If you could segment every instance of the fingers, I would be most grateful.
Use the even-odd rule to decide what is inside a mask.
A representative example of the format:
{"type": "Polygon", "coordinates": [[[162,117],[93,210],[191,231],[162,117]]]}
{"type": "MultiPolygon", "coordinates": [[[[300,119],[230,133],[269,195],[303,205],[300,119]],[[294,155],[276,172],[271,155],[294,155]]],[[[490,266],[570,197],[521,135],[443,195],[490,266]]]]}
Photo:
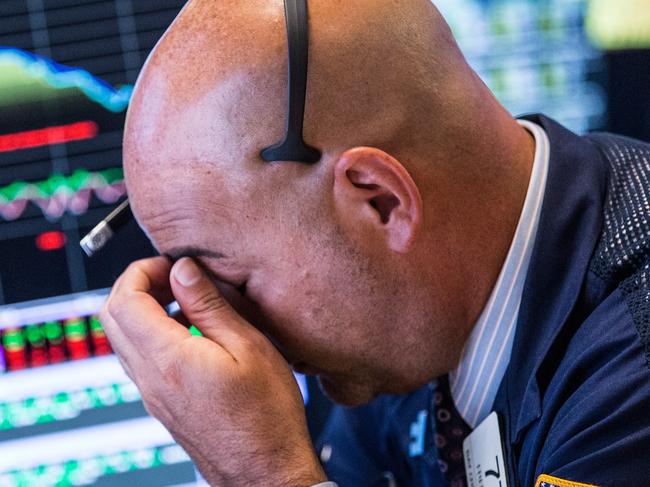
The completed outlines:
{"type": "Polygon", "coordinates": [[[258,351],[271,346],[264,337],[233,309],[199,267],[189,258],[182,259],[172,268],[171,262],[163,256],[139,261],[129,266],[116,283],[100,316],[108,337],[129,376],[138,379],[150,374],[148,364],[157,365],[175,362],[180,342],[192,336],[184,324],[191,323],[196,325],[224,358],[235,359],[243,357],[252,344],[258,351]],[[175,298],[180,306],[183,317],[180,321],[169,316],[163,306],[175,298]]]}
{"type": "Polygon", "coordinates": [[[234,310],[200,268],[189,258],[183,258],[173,265],[170,281],[173,293],[183,313],[191,323],[197,327],[206,337],[218,343],[228,351],[236,358],[237,350],[247,342],[256,342],[261,336],[258,331],[254,328],[234,310]]]}
{"type": "Polygon", "coordinates": [[[131,350],[132,346],[122,333],[117,325],[106,310],[105,305],[99,314],[99,319],[113,350],[114,350],[117,357],[125,372],[130,379],[134,381],[134,377],[132,373],[131,366],[127,363],[126,356],[132,356],[134,352],[131,350]]]}
{"type": "Polygon", "coordinates": [[[127,291],[148,293],[163,306],[173,301],[173,296],[169,283],[169,276],[172,266],[171,262],[167,257],[160,256],[134,262],[127,269],[118,279],[113,287],[113,292],[120,292],[127,291]]]}
{"type": "Polygon", "coordinates": [[[164,256],[135,262],[128,268],[116,283],[100,315],[100,319],[115,350],[127,367],[134,370],[140,361],[160,356],[181,340],[190,336],[189,331],[179,323],[168,316],[161,303],[167,303],[173,299],[168,279],[171,263],[164,256]]]}

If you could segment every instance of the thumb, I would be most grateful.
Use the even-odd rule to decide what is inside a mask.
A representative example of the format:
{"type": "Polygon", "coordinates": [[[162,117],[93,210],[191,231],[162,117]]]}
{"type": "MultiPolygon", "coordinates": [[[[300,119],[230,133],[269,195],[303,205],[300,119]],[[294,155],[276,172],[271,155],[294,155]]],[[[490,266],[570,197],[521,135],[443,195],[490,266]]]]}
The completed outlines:
{"type": "Polygon", "coordinates": [[[255,329],[234,310],[198,265],[190,258],[184,257],[175,263],[172,268],[170,282],[174,296],[186,318],[202,332],[204,336],[218,343],[232,354],[245,340],[255,335],[255,329]]]}

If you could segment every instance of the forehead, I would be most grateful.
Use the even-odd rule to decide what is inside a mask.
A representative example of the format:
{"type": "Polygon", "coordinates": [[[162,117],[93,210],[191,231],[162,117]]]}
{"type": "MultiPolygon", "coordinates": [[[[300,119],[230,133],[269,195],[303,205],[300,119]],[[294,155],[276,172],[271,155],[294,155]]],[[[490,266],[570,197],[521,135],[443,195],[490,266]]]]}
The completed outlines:
{"type": "Polygon", "coordinates": [[[274,140],[261,123],[255,128],[239,118],[239,112],[223,100],[231,90],[229,84],[237,85],[237,93],[241,92],[242,81],[235,76],[186,106],[181,106],[157,86],[158,81],[142,86],[143,93],[129,111],[124,142],[124,164],[126,181],[130,196],[136,200],[134,207],[142,206],[144,212],[148,206],[156,212],[155,202],[159,201],[167,210],[169,200],[180,202],[190,201],[193,205],[217,205],[236,210],[245,208],[249,193],[263,194],[260,187],[264,182],[265,164],[259,156],[262,144],[274,140]]]}
{"type": "Polygon", "coordinates": [[[179,106],[177,100],[157,95],[158,89],[151,89],[145,92],[129,111],[125,129],[124,148],[124,164],[127,177],[137,177],[139,172],[175,172],[179,176],[223,173],[227,180],[242,180],[242,172],[262,164],[259,154],[264,142],[273,141],[273,135],[260,124],[256,126],[241,117],[243,105],[235,109],[233,100],[225,102],[227,87],[221,83],[211,91],[190,104],[179,106]]]}
{"type": "MultiPolygon", "coordinates": [[[[195,219],[204,221],[211,213],[226,214],[254,210],[264,195],[265,177],[259,177],[264,165],[259,156],[261,149],[274,143],[283,136],[286,95],[286,51],[283,24],[264,23],[254,37],[245,29],[230,29],[224,33],[224,26],[211,25],[209,29],[198,28],[206,16],[202,9],[228,9],[220,2],[196,2],[192,8],[186,9],[154,50],[140,76],[128,111],[124,142],[124,164],[127,187],[137,217],[142,220],[187,220],[186,210],[195,219]],[[159,216],[166,212],[175,212],[176,216],[159,216]],[[256,194],[255,200],[250,199],[249,194],[256,194]]],[[[273,8],[282,14],[281,4],[276,2],[273,8]]],[[[253,18],[259,19],[259,11],[253,18]]]]}
{"type": "Polygon", "coordinates": [[[124,141],[126,175],[142,166],[194,162],[207,162],[228,167],[243,167],[261,163],[259,150],[276,142],[283,134],[286,91],[286,70],[270,62],[268,51],[265,56],[253,49],[239,56],[236,63],[231,59],[221,59],[214,44],[210,47],[200,42],[182,42],[190,33],[167,36],[156,49],[140,75],[128,112],[124,141]],[[180,42],[182,47],[174,46],[180,42]]]}
{"type": "Polygon", "coordinates": [[[218,240],[223,241],[241,237],[241,214],[247,211],[246,204],[245,191],[234,192],[217,172],[209,172],[187,164],[166,164],[151,171],[133,171],[127,181],[127,187],[132,209],[139,223],[151,239],[160,252],[166,252],[173,247],[203,244],[218,237],[213,229],[219,229],[218,240]]]}

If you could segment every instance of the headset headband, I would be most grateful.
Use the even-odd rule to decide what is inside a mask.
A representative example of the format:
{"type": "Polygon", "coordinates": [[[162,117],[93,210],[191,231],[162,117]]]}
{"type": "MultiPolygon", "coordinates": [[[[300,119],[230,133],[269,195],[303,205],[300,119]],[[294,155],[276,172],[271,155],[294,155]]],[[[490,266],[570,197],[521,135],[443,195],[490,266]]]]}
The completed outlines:
{"type": "Polygon", "coordinates": [[[307,83],[309,38],[308,23],[307,0],[285,0],[285,12],[288,43],[288,103],[286,123],[286,131],[284,140],[261,151],[261,157],[265,162],[284,161],[293,161],[311,164],[318,162],[321,158],[321,152],[317,149],[306,144],[303,139],[304,114],[305,108],[307,83]]]}

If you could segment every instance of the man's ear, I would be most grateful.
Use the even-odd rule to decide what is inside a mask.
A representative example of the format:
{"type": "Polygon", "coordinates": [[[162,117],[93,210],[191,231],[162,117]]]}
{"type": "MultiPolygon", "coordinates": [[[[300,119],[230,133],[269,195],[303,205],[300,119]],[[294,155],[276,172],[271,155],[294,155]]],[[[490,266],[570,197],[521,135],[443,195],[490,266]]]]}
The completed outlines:
{"type": "Polygon", "coordinates": [[[379,149],[367,147],[357,147],[344,152],[336,163],[334,178],[334,191],[337,206],[350,217],[363,219],[385,235],[387,245],[391,250],[403,253],[408,252],[415,239],[422,222],[422,200],[420,192],[407,170],[393,157],[379,149]]]}

